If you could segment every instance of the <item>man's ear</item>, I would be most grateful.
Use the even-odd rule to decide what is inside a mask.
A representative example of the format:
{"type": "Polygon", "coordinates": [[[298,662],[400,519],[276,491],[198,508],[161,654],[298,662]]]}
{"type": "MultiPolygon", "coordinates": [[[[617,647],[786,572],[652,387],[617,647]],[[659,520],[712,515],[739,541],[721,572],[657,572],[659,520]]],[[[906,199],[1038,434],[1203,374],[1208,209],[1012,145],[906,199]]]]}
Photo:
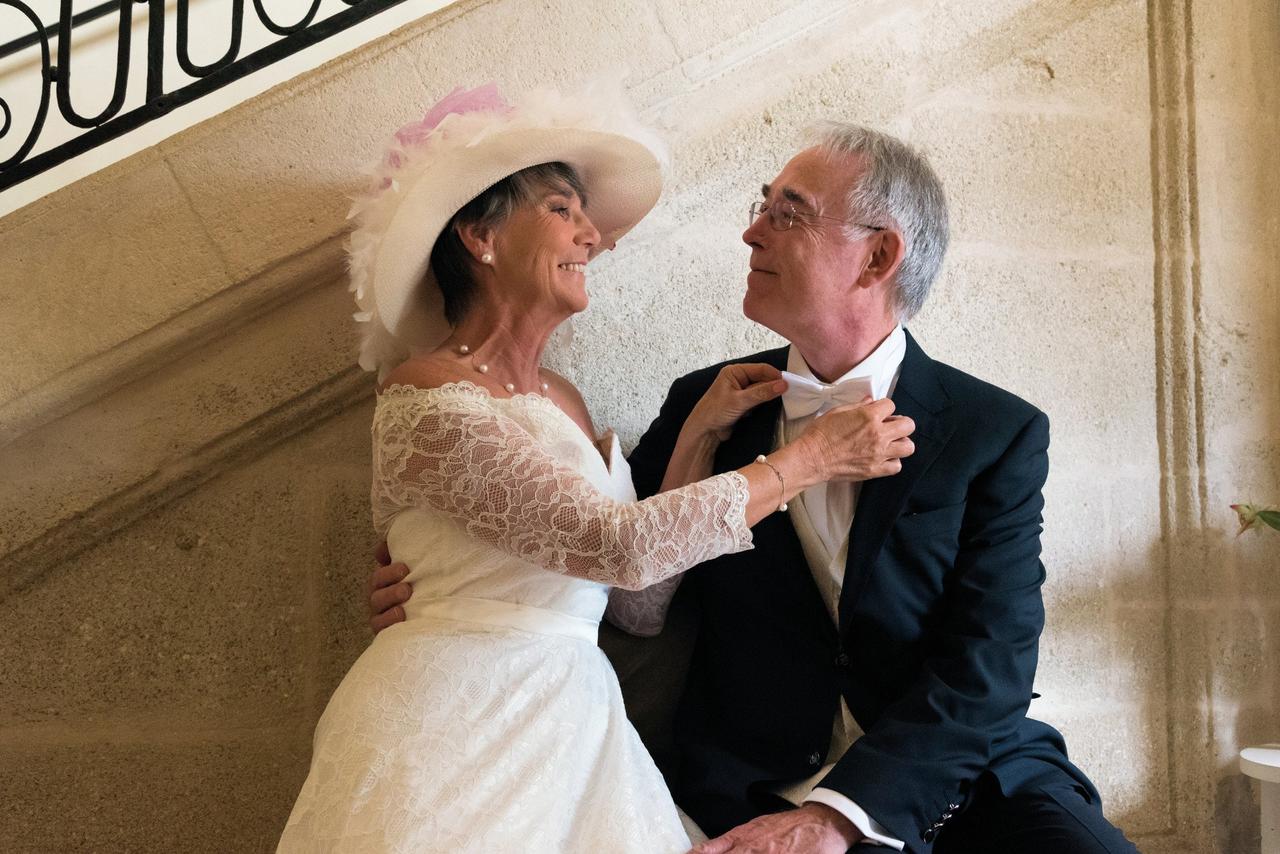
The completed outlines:
{"type": "Polygon", "coordinates": [[[474,223],[453,225],[455,232],[476,263],[482,263],[481,258],[486,254],[493,255],[494,232],[493,228],[474,223]]]}
{"type": "Polygon", "coordinates": [[[859,279],[859,286],[868,287],[889,280],[896,272],[905,257],[906,247],[904,238],[897,230],[885,229],[875,233],[867,239],[871,252],[868,263],[859,279]]]}

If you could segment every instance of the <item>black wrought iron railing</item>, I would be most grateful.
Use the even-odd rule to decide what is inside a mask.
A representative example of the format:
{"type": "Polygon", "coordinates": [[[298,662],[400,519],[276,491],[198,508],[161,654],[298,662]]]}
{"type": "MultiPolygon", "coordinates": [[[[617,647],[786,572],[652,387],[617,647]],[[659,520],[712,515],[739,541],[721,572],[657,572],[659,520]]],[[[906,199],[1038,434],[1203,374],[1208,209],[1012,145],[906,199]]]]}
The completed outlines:
{"type": "MultiPolygon", "coordinates": [[[[287,25],[276,22],[264,7],[264,0],[250,0],[259,23],[279,39],[240,58],[244,22],[245,0],[225,0],[230,19],[227,50],[219,59],[202,65],[191,60],[190,0],[177,0],[174,49],[178,67],[193,81],[166,92],[165,0],[114,0],[73,15],[72,0],[61,0],[58,23],[45,26],[29,5],[18,0],[0,0],[0,11],[10,7],[29,22],[32,31],[0,44],[0,59],[37,48],[40,54],[39,97],[33,122],[14,153],[0,161],[0,192],[148,123],[184,105],[357,24],[406,0],[340,0],[347,7],[316,21],[323,0],[314,0],[301,20],[287,25]],[[71,103],[72,29],[115,12],[119,15],[114,83],[108,105],[95,116],[82,116],[71,103]],[[145,102],[121,114],[129,93],[133,6],[147,5],[145,102]],[[84,132],[34,155],[54,102],[66,123],[84,132]],[[56,64],[50,43],[56,41],[56,64]]],[[[12,146],[11,134],[17,133],[13,111],[0,92],[0,152],[12,146]]]]}

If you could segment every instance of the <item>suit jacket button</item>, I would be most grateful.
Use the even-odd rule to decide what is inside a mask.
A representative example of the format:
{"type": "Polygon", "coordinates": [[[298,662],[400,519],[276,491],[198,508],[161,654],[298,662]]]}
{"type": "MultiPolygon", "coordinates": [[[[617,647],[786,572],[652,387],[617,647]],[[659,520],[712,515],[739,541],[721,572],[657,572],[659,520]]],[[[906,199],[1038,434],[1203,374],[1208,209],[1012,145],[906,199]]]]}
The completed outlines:
{"type": "Polygon", "coordinates": [[[815,751],[808,756],[808,765],[815,766],[819,764],[821,760],[821,755],[815,751]]]}
{"type": "Polygon", "coordinates": [[[925,830],[921,837],[923,841],[927,843],[932,841],[937,834],[937,828],[932,826],[925,830]]]}
{"type": "Polygon", "coordinates": [[[960,803],[948,803],[948,809],[952,811],[958,810],[960,807],[960,803]]]}
{"type": "Polygon", "coordinates": [[[847,668],[850,663],[850,659],[846,652],[841,651],[836,655],[834,662],[838,668],[847,668]]]}

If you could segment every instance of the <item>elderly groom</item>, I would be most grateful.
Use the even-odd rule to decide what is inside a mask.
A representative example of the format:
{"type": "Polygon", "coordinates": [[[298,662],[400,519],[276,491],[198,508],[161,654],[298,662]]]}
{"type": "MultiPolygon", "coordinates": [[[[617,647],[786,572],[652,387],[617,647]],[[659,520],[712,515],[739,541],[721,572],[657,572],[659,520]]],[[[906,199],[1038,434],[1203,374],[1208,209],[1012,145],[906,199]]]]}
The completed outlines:
{"type": "MultiPolygon", "coordinates": [[[[1048,421],[1043,413],[1015,396],[928,358],[901,325],[922,308],[948,241],[946,203],[939,181],[922,157],[891,136],[833,122],[764,189],[743,239],[752,249],[743,313],[792,343],[736,362],[767,362],[796,376],[783,399],[761,405],[743,417],[715,453],[715,472],[742,466],[796,434],[833,404],[891,396],[899,413],[915,419],[915,451],[897,475],[856,485],[829,484],[811,489],[754,528],[754,550],[709,561],[686,574],[681,591],[697,613],[698,635],[674,726],[679,758],[668,774],[676,800],[713,838],[699,852],[834,852],[883,846],[915,852],[1127,852],[1135,849],[1103,816],[1095,787],[1069,761],[1059,732],[1027,717],[1042,625],[1041,490],[1047,474],[1048,421]]],[[[682,423],[723,366],[715,365],[676,380],[656,419],[629,458],[639,495],[657,492],[682,423]]],[[[374,611],[386,611],[407,595],[391,567],[375,574],[374,611]]]]}

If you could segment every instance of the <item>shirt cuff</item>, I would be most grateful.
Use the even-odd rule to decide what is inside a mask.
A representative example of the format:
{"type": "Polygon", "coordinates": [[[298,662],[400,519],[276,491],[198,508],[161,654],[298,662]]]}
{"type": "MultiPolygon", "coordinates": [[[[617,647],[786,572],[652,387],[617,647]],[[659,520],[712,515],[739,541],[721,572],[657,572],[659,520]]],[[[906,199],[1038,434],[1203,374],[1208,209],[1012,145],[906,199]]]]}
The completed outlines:
{"type": "Polygon", "coordinates": [[[851,821],[866,838],[864,842],[887,847],[900,851],[904,850],[905,843],[888,835],[886,829],[868,815],[868,813],[847,797],[833,790],[819,787],[815,789],[805,798],[805,802],[821,803],[839,812],[851,821]]]}

